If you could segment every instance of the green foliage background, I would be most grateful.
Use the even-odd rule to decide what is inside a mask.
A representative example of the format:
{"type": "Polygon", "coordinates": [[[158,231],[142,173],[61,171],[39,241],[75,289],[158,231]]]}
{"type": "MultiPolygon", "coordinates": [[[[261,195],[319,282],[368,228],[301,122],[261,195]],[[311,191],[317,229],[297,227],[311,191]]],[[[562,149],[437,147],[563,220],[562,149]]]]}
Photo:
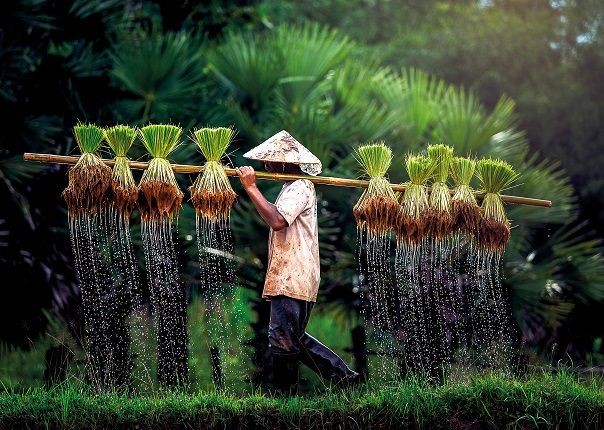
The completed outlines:
{"type": "MultiPolygon", "coordinates": [[[[589,231],[599,228],[602,207],[601,180],[603,42],[601,30],[604,8],[596,1],[492,1],[488,2],[328,0],[297,2],[267,0],[237,3],[214,1],[200,5],[162,1],[69,1],[58,4],[42,0],[4,1],[0,13],[0,110],[5,126],[0,134],[0,190],[4,204],[0,210],[0,263],[5,271],[19,274],[23,288],[11,288],[2,304],[0,338],[9,344],[27,348],[48,328],[42,309],[49,309],[77,340],[80,332],[77,283],[74,276],[60,191],[64,185],[64,170],[19,162],[22,152],[74,153],[70,128],[79,120],[109,125],[119,122],[137,125],[173,120],[188,130],[203,125],[233,125],[240,131],[229,156],[234,166],[246,163],[240,154],[281,129],[287,129],[323,160],[325,175],[356,177],[359,173],[352,152],[359,143],[384,138],[397,156],[389,173],[392,181],[404,181],[403,156],[440,140],[454,147],[457,153],[504,157],[522,173],[522,181],[509,193],[552,199],[554,208],[508,207],[515,226],[505,260],[505,280],[523,341],[544,358],[556,362],[569,353],[577,364],[602,364],[604,268],[599,241],[589,231]]],[[[318,322],[345,331],[358,322],[358,289],[356,233],[351,211],[359,192],[319,187],[322,288],[318,322]]],[[[267,229],[240,190],[232,219],[241,286],[252,291],[247,302],[254,335],[261,338],[267,308],[259,299],[266,252],[267,229]]],[[[197,269],[193,210],[186,204],[180,217],[180,256],[185,280],[195,292],[197,269]]],[[[203,161],[192,142],[178,147],[171,161],[198,164],[203,161]]],[[[263,183],[267,197],[275,198],[279,184],[263,183]]],[[[131,156],[140,159],[143,150],[135,147],[131,156]]],[[[183,189],[194,179],[180,176],[183,189]]]]}

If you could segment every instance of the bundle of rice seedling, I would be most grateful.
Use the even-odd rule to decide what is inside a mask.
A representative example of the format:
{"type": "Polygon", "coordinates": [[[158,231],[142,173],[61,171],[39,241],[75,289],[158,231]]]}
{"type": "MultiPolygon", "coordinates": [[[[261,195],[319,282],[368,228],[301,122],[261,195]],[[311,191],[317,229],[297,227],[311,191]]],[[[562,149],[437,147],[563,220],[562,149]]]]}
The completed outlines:
{"type": "Polygon", "coordinates": [[[156,332],[157,356],[157,372],[158,380],[163,387],[170,387],[186,383],[188,379],[188,357],[187,346],[188,340],[186,320],[186,286],[181,282],[178,271],[178,257],[175,247],[172,230],[172,220],[179,212],[183,196],[167,157],[177,147],[182,131],[181,127],[160,124],[146,126],[139,130],[139,136],[145,147],[153,158],[141,178],[138,204],[142,219],[141,224],[143,248],[144,248],[153,316],[156,332]]]}
{"type": "Polygon", "coordinates": [[[365,229],[371,235],[381,235],[395,226],[398,215],[400,209],[390,183],[385,176],[392,160],[392,150],[382,142],[360,146],[356,151],[356,158],[370,179],[368,187],[363,193],[353,208],[353,213],[360,229],[365,229]]]}
{"type": "Polygon", "coordinates": [[[129,230],[130,216],[138,198],[138,187],[134,180],[127,155],[136,137],[136,129],[121,124],[105,129],[105,139],[115,155],[112,178],[113,206],[110,215],[110,247],[113,266],[113,277],[112,294],[106,294],[104,300],[107,308],[111,310],[108,314],[108,328],[115,340],[115,346],[112,353],[115,372],[120,386],[124,386],[136,368],[138,377],[146,378],[144,361],[147,357],[145,339],[146,322],[140,312],[146,307],[139,284],[138,266],[129,230]],[[130,349],[133,345],[137,352],[135,355],[130,349]]]}
{"type": "Polygon", "coordinates": [[[153,158],[150,162],[140,181],[139,206],[143,220],[171,219],[178,213],[182,202],[183,194],[179,187],[167,157],[177,146],[183,130],[179,126],[160,124],[147,125],[139,130],[139,136],[144,146],[153,158]]]}
{"type": "Polygon", "coordinates": [[[233,252],[232,238],[228,221],[232,206],[237,196],[232,187],[220,161],[235,136],[235,130],[231,128],[220,127],[216,128],[200,128],[191,135],[206,159],[203,170],[190,188],[192,202],[196,212],[196,228],[200,267],[200,290],[204,300],[207,331],[207,341],[212,359],[213,380],[217,389],[223,389],[225,381],[224,375],[232,371],[229,360],[224,359],[231,341],[231,333],[227,330],[229,323],[225,317],[225,303],[233,303],[236,298],[236,288],[233,283],[235,271],[232,259],[223,257],[233,252]]]}
{"type": "Polygon", "coordinates": [[[429,198],[429,208],[426,221],[426,228],[429,235],[433,238],[438,240],[443,239],[451,233],[452,224],[451,209],[451,196],[446,183],[449,172],[450,163],[453,156],[453,150],[451,147],[441,144],[427,146],[428,157],[434,162],[433,182],[429,198]]]}
{"type": "Polygon", "coordinates": [[[500,192],[511,185],[519,176],[511,165],[503,160],[493,159],[479,160],[476,166],[476,173],[482,189],[485,193],[483,199],[481,207],[481,218],[478,230],[478,241],[477,245],[491,251],[503,251],[510,237],[510,223],[506,215],[502,200],[500,196],[500,192]]]}
{"type": "Polygon", "coordinates": [[[108,236],[107,223],[111,199],[111,169],[103,163],[95,153],[99,148],[104,138],[104,131],[94,124],[77,124],[73,130],[76,141],[82,153],[76,164],[68,170],[68,187],[62,192],[68,208],[70,236],[76,270],[80,286],[85,333],[84,342],[86,354],[86,366],[87,376],[92,386],[97,389],[120,385],[116,363],[119,359],[119,348],[109,340],[115,334],[110,330],[113,314],[107,300],[111,286],[111,260],[108,256],[108,236]]]}
{"type": "Polygon", "coordinates": [[[134,180],[127,156],[128,152],[136,138],[136,130],[131,127],[123,125],[117,125],[112,127],[105,129],[105,139],[115,155],[112,173],[112,181],[113,199],[115,207],[125,218],[129,218],[138,197],[138,188],[134,180]]]}
{"type": "Polygon", "coordinates": [[[400,204],[400,209],[396,231],[398,239],[413,244],[418,244],[426,234],[425,216],[429,208],[428,195],[426,185],[427,182],[432,175],[435,167],[433,160],[425,156],[413,155],[408,155],[405,161],[405,165],[409,178],[406,188],[402,196],[400,204]]]}
{"type": "Polygon", "coordinates": [[[451,200],[451,212],[454,232],[462,232],[470,236],[476,235],[480,218],[480,209],[470,184],[475,172],[477,162],[473,159],[461,157],[453,157],[450,171],[455,187],[455,192],[451,200]]]}
{"type": "Polygon", "coordinates": [[[213,222],[228,219],[231,208],[237,196],[230,183],[220,161],[235,135],[235,130],[231,128],[220,127],[216,128],[202,128],[195,131],[193,137],[207,161],[204,166],[203,172],[199,175],[190,189],[191,197],[197,216],[213,222]]]}
{"type": "Polygon", "coordinates": [[[111,169],[102,162],[99,156],[94,153],[99,149],[104,137],[103,129],[95,125],[79,123],[72,129],[78,146],[82,154],[76,164],[68,170],[68,187],[61,193],[67,205],[70,217],[80,214],[89,214],[96,213],[107,204],[110,195],[111,179],[111,169]]]}

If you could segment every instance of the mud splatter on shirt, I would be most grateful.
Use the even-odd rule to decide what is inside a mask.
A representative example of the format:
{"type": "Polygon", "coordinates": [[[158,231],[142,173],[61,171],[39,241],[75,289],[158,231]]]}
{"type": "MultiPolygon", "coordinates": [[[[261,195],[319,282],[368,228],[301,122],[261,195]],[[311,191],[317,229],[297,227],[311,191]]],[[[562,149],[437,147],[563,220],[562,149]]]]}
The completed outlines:
{"type": "Polygon", "coordinates": [[[268,266],[263,293],[263,297],[270,299],[270,296],[283,295],[307,301],[316,301],[320,279],[320,266],[318,241],[317,200],[313,183],[305,179],[285,183],[275,203],[277,209],[288,223],[288,227],[278,231],[270,230],[269,239],[269,245],[268,266]]]}

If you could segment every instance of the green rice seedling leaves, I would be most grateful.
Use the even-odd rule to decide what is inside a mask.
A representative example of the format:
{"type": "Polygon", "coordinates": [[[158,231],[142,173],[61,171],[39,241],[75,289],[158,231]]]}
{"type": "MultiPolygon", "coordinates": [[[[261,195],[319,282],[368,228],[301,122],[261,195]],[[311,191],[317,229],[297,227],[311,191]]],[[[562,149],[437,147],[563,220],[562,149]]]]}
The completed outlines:
{"type": "Polygon", "coordinates": [[[480,218],[480,208],[477,203],[475,195],[470,185],[476,169],[476,162],[474,159],[461,157],[454,157],[451,161],[450,170],[451,177],[455,186],[455,191],[451,201],[451,210],[453,225],[453,231],[458,232],[463,232],[467,235],[471,236],[476,235],[480,218]]]}
{"type": "Polygon", "coordinates": [[[360,146],[356,151],[355,155],[357,160],[368,175],[372,178],[381,177],[385,176],[392,161],[392,150],[384,144],[384,142],[377,143],[360,146]]]}
{"type": "Polygon", "coordinates": [[[76,164],[68,170],[68,187],[61,193],[66,202],[71,219],[83,212],[88,214],[98,212],[107,202],[110,194],[111,174],[111,169],[105,165],[96,153],[104,139],[104,133],[101,128],[93,124],[78,123],[73,129],[73,133],[78,146],[82,153],[76,164]]]}
{"type": "Polygon", "coordinates": [[[518,175],[515,170],[510,164],[503,160],[487,158],[481,160],[477,163],[476,170],[477,177],[483,189],[486,193],[499,193],[510,186],[518,179],[518,175]]]}
{"type": "Polygon", "coordinates": [[[236,132],[233,128],[219,127],[215,128],[202,128],[197,130],[193,133],[195,142],[196,142],[207,161],[219,161],[224,155],[227,149],[230,145],[235,136],[236,132]]]}
{"type": "Polygon", "coordinates": [[[419,155],[408,155],[405,160],[405,167],[409,176],[409,181],[406,185],[406,189],[401,198],[401,204],[396,231],[398,239],[413,244],[418,244],[425,235],[425,216],[429,206],[427,189],[426,184],[433,174],[436,166],[434,160],[428,157],[419,155]]]}
{"type": "Polygon", "coordinates": [[[454,157],[451,159],[450,170],[450,175],[452,179],[455,186],[458,187],[462,185],[469,186],[474,176],[476,168],[476,160],[471,158],[459,157],[454,157]]]}
{"type": "Polygon", "coordinates": [[[432,178],[436,165],[433,160],[427,157],[418,155],[408,155],[405,160],[405,167],[411,184],[418,185],[426,185],[428,181],[432,178]]]}
{"type": "Polygon", "coordinates": [[[361,145],[356,151],[355,157],[365,172],[370,178],[368,188],[364,191],[353,209],[353,213],[359,227],[367,230],[369,234],[378,236],[382,235],[395,226],[400,208],[397,202],[396,197],[389,182],[385,176],[392,160],[392,150],[382,142],[361,145]]]}
{"type": "Polygon", "coordinates": [[[105,139],[113,152],[115,153],[116,157],[126,157],[128,152],[133,144],[137,134],[136,129],[132,127],[124,125],[117,125],[105,129],[105,139]]]}
{"type": "Polygon", "coordinates": [[[448,177],[450,164],[453,157],[453,148],[443,144],[435,144],[433,145],[429,145],[427,149],[428,156],[433,160],[435,164],[433,176],[434,178],[434,182],[446,182],[448,177]]]}
{"type": "Polygon", "coordinates": [[[77,167],[92,166],[98,166],[102,164],[99,157],[95,154],[102,144],[104,137],[104,133],[102,129],[94,124],[78,123],[73,129],[74,138],[81,152],[81,156],[76,164],[77,167]]]}
{"type": "Polygon", "coordinates": [[[151,156],[155,158],[167,158],[170,153],[178,146],[180,138],[182,134],[182,128],[174,125],[158,124],[152,124],[139,129],[139,136],[141,141],[151,156]]]}
{"type": "Polygon", "coordinates": [[[211,222],[228,219],[231,208],[236,198],[236,194],[231,185],[220,161],[234,138],[236,133],[233,128],[218,127],[216,128],[203,128],[196,130],[193,134],[193,139],[200,149],[206,160],[203,171],[190,188],[191,196],[197,215],[211,222]]]}
{"type": "Polygon", "coordinates": [[[453,157],[453,149],[449,146],[441,144],[427,146],[428,157],[434,162],[434,179],[429,198],[429,208],[426,226],[428,233],[435,239],[439,240],[444,238],[450,234],[452,225],[451,208],[451,197],[446,182],[448,177],[451,161],[453,157]]]}
{"type": "Polygon", "coordinates": [[[114,164],[112,172],[112,184],[114,203],[119,213],[123,214],[128,219],[138,197],[138,188],[134,180],[127,155],[137,135],[136,129],[125,125],[116,125],[105,129],[105,139],[113,152],[115,153],[114,164]]]}
{"type": "Polygon", "coordinates": [[[476,168],[476,175],[478,179],[484,195],[481,207],[481,214],[482,216],[479,229],[478,245],[494,251],[503,251],[510,237],[510,224],[507,218],[503,204],[500,196],[500,192],[508,187],[516,181],[519,175],[510,164],[502,160],[489,158],[478,161],[476,168]]]}
{"type": "Polygon", "coordinates": [[[178,146],[182,131],[180,127],[174,125],[158,124],[152,124],[139,129],[139,137],[144,146],[153,158],[150,162],[141,179],[140,186],[139,206],[143,219],[160,219],[167,218],[171,219],[179,212],[182,201],[183,194],[179,187],[167,156],[178,146]]]}
{"type": "Polygon", "coordinates": [[[101,128],[93,124],[78,123],[73,129],[74,136],[78,146],[82,154],[87,153],[93,153],[97,151],[102,143],[104,138],[104,133],[101,128]]]}

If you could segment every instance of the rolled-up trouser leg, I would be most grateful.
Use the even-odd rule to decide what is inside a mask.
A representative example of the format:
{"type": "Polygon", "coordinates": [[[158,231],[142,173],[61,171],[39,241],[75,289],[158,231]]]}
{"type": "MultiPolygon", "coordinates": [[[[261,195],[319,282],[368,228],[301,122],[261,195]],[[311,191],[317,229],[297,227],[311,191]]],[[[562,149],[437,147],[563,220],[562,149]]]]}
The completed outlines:
{"type": "Polygon", "coordinates": [[[358,378],[358,373],[350,369],[346,364],[336,353],[305,332],[301,340],[301,346],[300,361],[324,378],[334,383],[337,383],[355,380],[358,378]]]}

